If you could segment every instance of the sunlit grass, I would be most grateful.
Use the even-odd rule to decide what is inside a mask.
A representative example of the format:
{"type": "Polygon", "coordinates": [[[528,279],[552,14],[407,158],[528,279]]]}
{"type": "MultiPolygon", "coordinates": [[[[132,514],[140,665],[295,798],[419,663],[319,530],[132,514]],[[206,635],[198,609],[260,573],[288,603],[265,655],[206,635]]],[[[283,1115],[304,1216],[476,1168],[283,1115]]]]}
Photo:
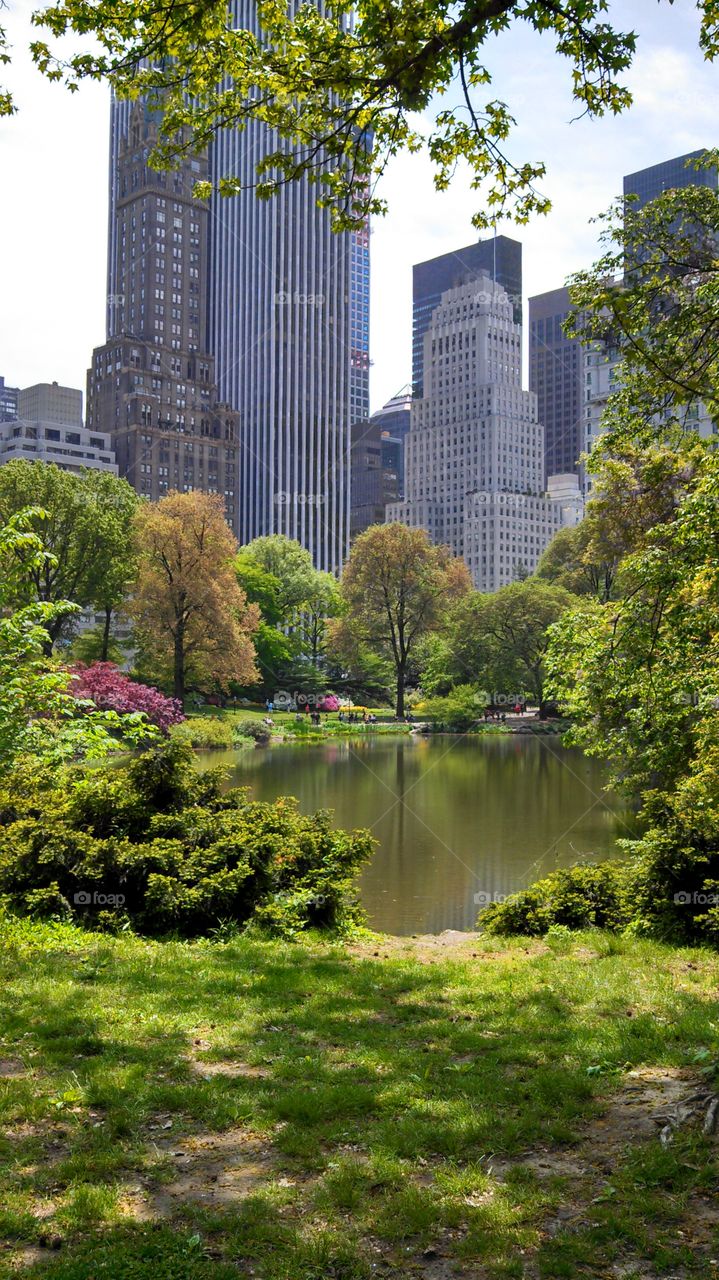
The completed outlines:
{"type": "Polygon", "coordinates": [[[241,939],[223,944],[153,943],[127,936],[109,939],[67,927],[6,923],[0,931],[0,1127],[0,1266],[55,1280],[85,1280],[107,1274],[129,1280],[245,1275],[250,1264],[263,1280],[369,1280],[380,1262],[397,1277],[440,1256],[467,1277],[524,1277],[528,1258],[544,1280],[607,1274],[607,1266],[645,1258],[658,1274],[711,1275],[706,1255],[694,1257],[683,1217],[692,1194],[715,1195],[719,1184],[712,1146],[701,1138],[681,1136],[668,1150],[653,1142],[622,1151],[590,1195],[562,1175],[538,1178],[526,1155],[537,1150],[580,1150],[584,1134],[631,1067],[643,1064],[711,1071],[716,1043],[719,956],[593,934],[577,935],[558,954],[541,944],[491,940],[429,960],[395,945],[387,959],[316,943],[301,945],[241,939]],[[235,1133],[269,1154],[241,1193],[226,1200],[209,1195],[166,1198],[192,1142],[235,1133]],[[575,1218],[548,1228],[566,1202],[574,1203],[575,1218]],[[28,1246],[41,1246],[42,1264],[21,1254],[28,1246]]]}

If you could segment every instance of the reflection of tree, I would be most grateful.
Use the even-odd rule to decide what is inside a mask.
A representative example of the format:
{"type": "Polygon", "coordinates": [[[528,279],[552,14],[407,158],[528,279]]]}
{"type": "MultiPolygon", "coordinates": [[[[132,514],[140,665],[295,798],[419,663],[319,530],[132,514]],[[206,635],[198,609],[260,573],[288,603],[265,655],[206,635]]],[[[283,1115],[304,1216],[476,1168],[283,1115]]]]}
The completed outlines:
{"type": "Polygon", "coordinates": [[[376,927],[392,931],[422,932],[471,927],[476,917],[475,892],[509,893],[548,871],[589,854],[607,855],[624,813],[604,792],[602,766],[552,740],[490,735],[480,739],[443,738],[364,739],[243,754],[233,779],[236,785],[251,784],[257,800],[289,793],[297,796],[304,811],[331,807],[336,824],[345,827],[369,826],[379,845],[372,864],[361,875],[363,897],[376,927]]]}

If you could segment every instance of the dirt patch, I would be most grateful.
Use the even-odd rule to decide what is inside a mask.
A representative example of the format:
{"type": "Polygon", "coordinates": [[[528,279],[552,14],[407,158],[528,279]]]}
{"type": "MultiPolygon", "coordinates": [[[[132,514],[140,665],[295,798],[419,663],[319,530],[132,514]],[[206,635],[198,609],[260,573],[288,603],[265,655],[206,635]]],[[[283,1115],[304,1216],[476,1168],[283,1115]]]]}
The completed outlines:
{"type": "Polygon", "coordinates": [[[237,1203],[263,1186],[274,1176],[275,1168],[271,1148],[257,1135],[242,1129],[236,1129],[223,1133],[207,1133],[181,1138],[176,1137],[158,1138],[153,1141],[150,1151],[158,1160],[171,1162],[172,1174],[169,1181],[159,1187],[154,1179],[148,1178],[142,1185],[129,1188],[123,1197],[124,1211],[140,1218],[172,1216],[183,1202],[192,1201],[213,1207],[237,1203]]]}
{"type": "Polygon", "coordinates": [[[33,1245],[27,1245],[13,1252],[8,1259],[11,1272],[19,1272],[44,1263],[48,1263],[55,1255],[51,1250],[33,1245]]]}
{"type": "Polygon", "coordinates": [[[268,1078],[270,1074],[269,1069],[239,1061],[206,1061],[196,1058],[190,1058],[188,1062],[191,1070],[202,1078],[208,1080],[216,1077],[262,1079],[268,1078]]]}
{"type": "Polygon", "coordinates": [[[25,1065],[20,1059],[8,1058],[0,1058],[0,1079],[20,1077],[29,1074],[28,1070],[25,1065]]]}

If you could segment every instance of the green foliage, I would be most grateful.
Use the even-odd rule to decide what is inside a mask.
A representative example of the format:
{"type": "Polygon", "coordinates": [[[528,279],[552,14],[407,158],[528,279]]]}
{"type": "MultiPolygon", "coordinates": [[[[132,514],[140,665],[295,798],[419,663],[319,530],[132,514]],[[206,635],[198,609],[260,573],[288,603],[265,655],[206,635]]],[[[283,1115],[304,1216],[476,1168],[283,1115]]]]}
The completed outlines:
{"type": "Polygon", "coordinates": [[[577,526],[564,528],[557,533],[541,556],[534,577],[563,588],[574,595],[590,595],[605,602],[613,597],[620,556],[615,547],[599,547],[598,502],[589,503],[585,517],[577,526]]]}
{"type": "Polygon", "coordinates": [[[171,727],[170,735],[175,741],[187,743],[192,747],[210,749],[214,748],[231,749],[234,743],[233,726],[229,720],[218,717],[197,715],[189,717],[184,721],[171,727]]]}
{"type": "Polygon", "coordinates": [[[68,601],[30,603],[13,610],[13,603],[27,594],[27,580],[53,573],[54,556],[46,550],[34,527],[44,520],[44,513],[34,507],[14,514],[0,531],[0,613],[0,735],[0,765],[6,766],[25,751],[47,763],[80,756],[100,756],[117,746],[120,736],[131,746],[155,735],[144,715],[119,715],[111,711],[100,712],[80,707],[70,690],[71,676],[48,657],[49,629],[60,625],[67,615],[77,611],[68,601]]]}
{"type": "Polygon", "coordinates": [[[493,903],[480,913],[478,925],[490,934],[542,936],[560,927],[575,930],[594,927],[618,930],[628,926],[632,918],[629,888],[630,870],[624,863],[605,863],[598,865],[589,864],[559,870],[524,891],[509,896],[502,903],[493,903]]]}
{"type": "Polygon", "coordinates": [[[237,578],[248,599],[259,606],[263,618],[254,639],[257,661],[261,673],[263,695],[271,695],[281,688],[291,691],[321,692],[327,684],[322,668],[325,664],[327,621],[338,612],[338,586],[333,576],[315,569],[310,553],[296,541],[278,534],[260,537],[240,549],[235,561],[237,578]]]}
{"type": "MultiPolygon", "coordinates": [[[[279,0],[260,0],[252,28],[234,27],[226,6],[176,0],[129,3],[125,0],[57,0],[34,15],[44,37],[31,42],[33,60],[44,74],[76,88],[82,78],[108,78],[117,96],[134,99],[144,95],[162,107],[162,136],[152,162],[170,167],[189,145],[201,151],[220,126],[241,129],[258,120],[274,131],[275,147],[259,159],[252,180],[260,197],[267,199],[286,183],[305,176],[317,189],[317,203],[331,209],[335,226],[354,227],[385,208],[375,182],[395,154],[427,148],[437,189],[445,190],[464,161],[472,188],[482,193],[474,225],[487,228],[511,213],[521,222],[550,207],[537,185],[545,165],[532,159],[510,160],[506,151],[514,122],[511,107],[493,93],[490,46],[522,22],[553,41],[565,61],[579,115],[600,116],[625,110],[633,99],[623,79],[635,55],[636,36],[606,20],[607,0],[460,0],[336,0],[321,7],[311,3],[289,6],[279,0]],[[74,34],[82,43],[64,58],[53,42],[74,34]]],[[[708,59],[716,53],[717,0],[700,0],[700,47],[708,59]]],[[[241,176],[227,171],[218,175],[219,193],[230,196],[243,188],[241,176]]],[[[0,111],[13,109],[9,95],[0,98],[0,111]]],[[[200,184],[198,194],[210,195],[210,184],[200,184]]]]}
{"type": "Polygon", "coordinates": [[[352,876],[373,851],[368,833],[333,831],[328,814],[300,815],[295,800],[282,798],[273,804],[252,803],[244,790],[224,790],[221,771],[196,772],[190,747],[173,739],[122,766],[54,779],[29,761],[0,783],[0,893],[14,909],[43,916],[63,914],[92,926],[108,923],[108,915],[97,915],[106,908],[115,924],[125,918],[142,933],[200,935],[226,920],[245,925],[253,920],[278,931],[292,933],[303,927],[339,928],[357,918],[351,897],[352,876]]]}
{"type": "MultiPolygon", "coordinates": [[[[18,569],[6,598],[16,607],[36,602],[54,604],[69,601],[81,607],[91,605],[111,613],[123,601],[134,566],[130,548],[132,520],[139,501],[126,480],[91,468],[76,475],[51,464],[16,459],[0,468],[0,522],[6,522],[23,510],[33,508],[32,526],[49,554],[38,560],[31,548],[18,543],[11,552],[18,569]]],[[[69,636],[73,629],[74,611],[65,609],[46,616],[47,648],[69,636]]]]}
{"type": "Polygon", "coordinates": [[[470,684],[456,685],[446,696],[428,699],[417,704],[415,711],[417,717],[434,721],[435,729],[466,732],[476,728],[482,722],[484,710],[491,700],[487,693],[470,684]]]}
{"type": "Polygon", "coordinates": [[[404,715],[404,697],[410,666],[418,647],[426,636],[443,628],[449,609],[470,591],[471,581],[464,562],[451,556],[447,548],[433,545],[425,529],[413,529],[398,523],[371,526],[355,539],[340,583],[341,613],[329,630],[334,651],[350,666],[360,664],[369,649],[394,665],[396,687],[396,716],[401,719],[404,715]]]}
{"type": "Polygon", "coordinates": [[[260,721],[248,718],[237,722],[233,726],[233,736],[235,740],[250,739],[259,745],[267,745],[271,738],[271,729],[267,725],[260,721]]]}
{"type": "MultiPolygon", "coordinates": [[[[719,226],[719,195],[709,184],[701,183],[666,191],[659,198],[640,207],[635,201],[618,201],[604,217],[603,255],[590,270],[579,273],[571,280],[571,295],[576,307],[571,328],[585,340],[618,350],[621,356],[621,373],[615,394],[609,399],[607,423],[614,442],[620,433],[650,445],[674,426],[676,438],[694,429],[701,406],[714,422],[719,418],[719,264],[715,253],[719,226]]],[[[695,165],[711,172],[719,162],[719,152],[707,151],[695,165]]]]}
{"type": "Polygon", "coordinates": [[[448,640],[453,659],[452,669],[459,678],[480,680],[491,692],[491,700],[500,694],[514,699],[527,692],[540,708],[545,700],[545,662],[549,639],[549,629],[575,600],[564,588],[533,578],[513,583],[492,594],[473,592],[460,601],[447,628],[448,640]]]}

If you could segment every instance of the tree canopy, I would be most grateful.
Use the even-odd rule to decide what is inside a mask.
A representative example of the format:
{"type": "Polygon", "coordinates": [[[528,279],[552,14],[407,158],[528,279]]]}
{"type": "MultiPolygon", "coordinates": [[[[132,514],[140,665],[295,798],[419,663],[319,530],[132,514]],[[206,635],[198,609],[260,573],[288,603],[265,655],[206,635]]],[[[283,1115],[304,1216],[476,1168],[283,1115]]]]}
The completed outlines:
{"type": "Polygon", "coordinates": [[[259,615],[256,606],[248,603],[233,570],[238,545],[225,519],[221,497],[198,492],[169,494],[158,502],[141,504],[135,519],[137,570],[129,609],[136,624],[143,659],[154,675],[170,677],[174,697],[183,705],[188,683],[205,690],[216,683],[226,686],[230,680],[246,685],[256,679],[252,635],[256,629],[259,615]]]}
{"type": "Polygon", "coordinates": [[[393,662],[396,681],[396,713],[398,718],[403,718],[405,689],[410,661],[418,644],[425,635],[440,627],[450,606],[470,589],[471,581],[465,563],[452,557],[447,548],[433,545],[426,531],[395,523],[371,526],[355,539],[340,585],[343,613],[331,627],[333,647],[352,665],[368,647],[393,662]]]}
{"type": "Polygon", "coordinates": [[[522,701],[525,694],[529,694],[541,710],[545,704],[546,660],[550,628],[573,602],[574,597],[562,587],[536,578],[531,578],[521,582],[509,584],[492,594],[472,592],[461,601],[454,612],[449,630],[449,645],[453,668],[461,680],[477,681],[490,692],[490,701],[496,701],[499,696],[522,701]]]}
{"type": "MultiPolygon", "coordinates": [[[[18,605],[38,601],[50,604],[68,600],[83,608],[87,606],[101,607],[109,618],[124,598],[132,568],[130,545],[132,521],[139,500],[127,481],[106,472],[87,469],[76,475],[65,471],[52,464],[16,459],[0,467],[0,521],[7,523],[15,514],[32,507],[32,524],[49,556],[37,557],[34,548],[23,541],[15,545],[11,553],[21,571],[12,578],[11,604],[18,605]]],[[[46,623],[48,653],[57,642],[68,637],[74,626],[74,613],[61,610],[47,616],[46,623]]]]}
{"type": "MultiPolygon", "coordinates": [[[[182,151],[202,149],[220,127],[244,128],[250,120],[262,121],[276,141],[258,161],[254,182],[258,195],[268,197],[283,184],[306,174],[317,187],[319,202],[331,207],[337,226],[354,226],[385,207],[376,190],[376,179],[397,152],[428,148],[438,190],[448,187],[460,160],[468,161],[473,189],[483,188],[474,225],[489,226],[508,213],[521,221],[550,207],[537,185],[545,170],[541,160],[508,158],[513,109],[492,91],[491,43],[522,23],[551,39],[566,64],[578,113],[593,116],[621,112],[632,100],[624,78],[636,51],[636,33],[622,29],[621,8],[605,0],[339,0],[288,5],[279,0],[257,0],[250,26],[237,20],[238,6],[214,0],[58,0],[40,7],[33,17],[39,37],[31,43],[32,57],[42,73],[75,89],[84,78],[106,78],[120,97],[146,96],[162,110],[161,136],[153,160],[171,168],[182,151]],[[81,49],[63,58],[58,41],[69,34],[80,38],[81,49]]],[[[716,0],[698,0],[701,51],[711,60],[719,48],[719,5],[716,0]]],[[[219,191],[231,195],[241,188],[238,173],[219,174],[219,191]]],[[[0,92],[0,114],[13,111],[11,95],[0,92]]],[[[9,61],[9,50],[0,31],[0,61],[9,61]]]]}

